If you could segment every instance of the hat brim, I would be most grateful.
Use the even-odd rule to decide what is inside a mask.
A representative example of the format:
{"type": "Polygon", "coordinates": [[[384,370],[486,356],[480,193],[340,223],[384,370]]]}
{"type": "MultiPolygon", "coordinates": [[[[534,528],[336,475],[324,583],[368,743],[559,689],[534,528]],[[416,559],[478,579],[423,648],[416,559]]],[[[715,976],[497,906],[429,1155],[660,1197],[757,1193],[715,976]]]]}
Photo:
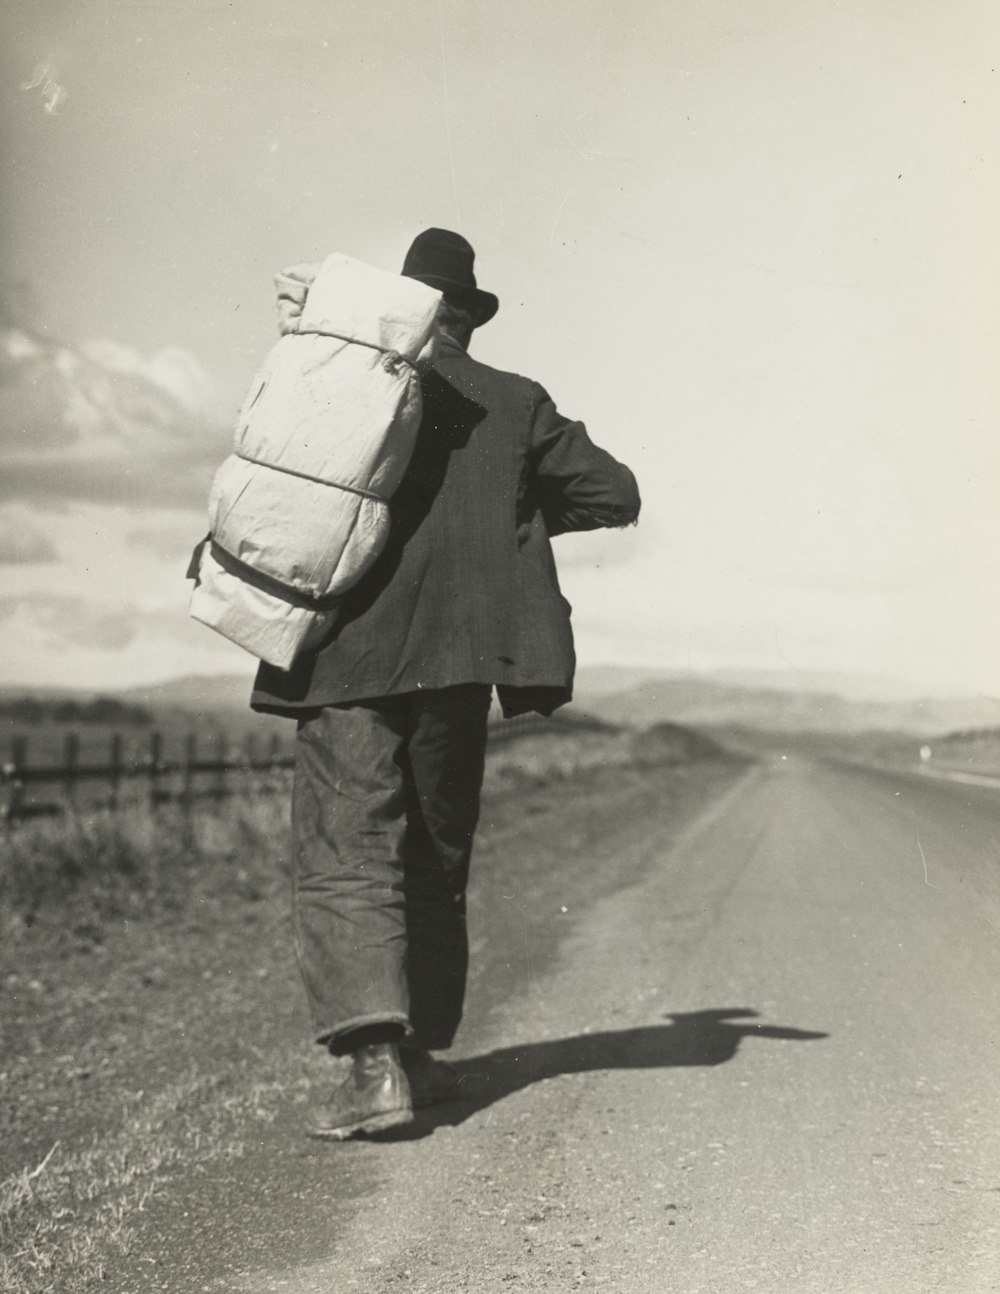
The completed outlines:
{"type": "Polygon", "coordinates": [[[481,326],[493,318],[499,309],[499,301],[497,296],[489,292],[437,275],[412,274],[408,276],[442,292],[447,297],[475,313],[475,327],[481,326]]]}

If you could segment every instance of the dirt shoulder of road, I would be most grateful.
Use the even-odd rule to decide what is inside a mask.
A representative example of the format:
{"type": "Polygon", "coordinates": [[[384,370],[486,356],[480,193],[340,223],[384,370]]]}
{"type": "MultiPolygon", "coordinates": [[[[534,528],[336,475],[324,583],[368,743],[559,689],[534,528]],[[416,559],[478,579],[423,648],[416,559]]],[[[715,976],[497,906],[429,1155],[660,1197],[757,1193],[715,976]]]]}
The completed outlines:
{"type": "MultiPolygon", "coordinates": [[[[299,1124],[311,1087],[330,1079],[330,1060],[307,1041],[308,1029],[288,931],[287,804],[282,797],[258,811],[257,835],[245,830],[239,847],[187,875],[185,898],[166,910],[134,903],[90,937],[51,919],[21,933],[0,967],[3,1060],[0,1064],[0,1142],[3,1146],[0,1222],[0,1287],[25,1294],[46,1290],[167,1290],[175,1294],[258,1261],[301,1260],[316,1243],[315,1218],[358,1206],[376,1185],[377,1167],[353,1146],[344,1146],[332,1184],[323,1150],[301,1137],[299,1124]]],[[[551,958],[589,904],[639,879],[649,860],[632,850],[631,874],[622,873],[616,841],[651,814],[672,813],[680,830],[739,776],[746,764],[726,759],[684,764],[632,757],[628,741],[596,737],[559,750],[535,742],[492,763],[485,795],[470,898],[474,966],[467,1015],[496,1010],[551,958]],[[575,852],[607,859],[607,867],[567,868],[575,852]]]]}

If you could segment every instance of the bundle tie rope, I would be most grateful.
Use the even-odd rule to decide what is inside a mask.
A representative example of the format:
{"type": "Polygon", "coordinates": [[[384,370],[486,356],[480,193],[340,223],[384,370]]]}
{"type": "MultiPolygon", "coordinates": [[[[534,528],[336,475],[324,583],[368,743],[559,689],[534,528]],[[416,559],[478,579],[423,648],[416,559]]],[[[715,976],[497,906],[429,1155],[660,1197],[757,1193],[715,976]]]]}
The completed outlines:
{"type": "Polygon", "coordinates": [[[235,456],[251,464],[282,473],[317,484],[323,485],[340,490],[387,505],[389,501],[386,497],[360,487],[324,480],[292,468],[256,458],[240,450],[235,450],[235,456]]]}
{"type": "Polygon", "coordinates": [[[419,375],[420,370],[416,362],[400,352],[382,347],[375,343],[350,336],[316,328],[306,328],[298,327],[284,335],[314,335],[334,338],[352,344],[363,346],[380,352],[383,356],[383,365],[389,370],[398,363],[402,363],[408,366],[419,375]]]}
{"type": "MultiPolygon", "coordinates": [[[[215,561],[228,573],[257,589],[297,607],[316,612],[333,611],[340,603],[342,595],[328,595],[314,594],[278,579],[250,565],[221,546],[212,536],[208,535],[196,549],[192,563],[199,562],[201,553],[206,545],[215,561]]],[[[197,585],[198,576],[196,571],[194,577],[197,585]]]]}

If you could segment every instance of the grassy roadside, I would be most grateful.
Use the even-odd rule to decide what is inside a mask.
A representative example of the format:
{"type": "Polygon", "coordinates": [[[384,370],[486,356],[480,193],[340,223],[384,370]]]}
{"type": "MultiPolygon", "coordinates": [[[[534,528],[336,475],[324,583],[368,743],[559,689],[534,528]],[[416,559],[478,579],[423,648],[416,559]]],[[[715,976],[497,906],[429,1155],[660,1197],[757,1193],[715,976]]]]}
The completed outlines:
{"type": "Polygon", "coordinates": [[[0,910],[5,914],[2,934],[6,951],[13,945],[37,944],[49,934],[77,943],[101,943],[109,930],[124,920],[140,921],[151,914],[178,913],[188,907],[199,876],[209,869],[231,864],[236,867],[235,880],[246,892],[272,884],[274,858],[287,861],[287,779],[274,778],[268,788],[221,801],[205,801],[189,815],[176,805],[164,805],[154,811],[145,802],[115,812],[103,807],[15,825],[5,830],[3,864],[0,868],[0,910]]]}
{"type": "Polygon", "coordinates": [[[288,1095],[288,1084],[281,1081],[248,1081],[241,1074],[218,1078],[192,1072],[150,1096],[138,1091],[124,1111],[116,1132],[74,1151],[57,1141],[39,1164],[7,1179],[0,1188],[0,1288],[6,1291],[84,1290],[96,1279],[103,1279],[109,1253],[128,1253],[134,1216],[143,1212],[167,1172],[180,1165],[189,1170],[202,1163],[240,1157],[244,1153],[247,1122],[271,1120],[277,1100],[288,1095]]]}
{"type": "MultiPolygon", "coordinates": [[[[189,823],[168,815],[41,824],[20,835],[15,865],[3,869],[5,909],[14,913],[5,942],[0,1020],[4,1030],[2,1137],[14,1157],[0,1191],[0,1290],[16,1294],[115,1288],[114,1275],[132,1262],[148,1216],[203,1172],[254,1153],[279,1111],[302,1103],[328,1060],[305,1042],[304,1020],[287,1016],[294,974],[287,931],[287,796],[251,796],[204,809],[189,823]]],[[[513,743],[490,757],[481,848],[495,872],[505,857],[515,869],[543,833],[557,851],[572,831],[600,831],[605,802],[624,813],[664,794],[691,798],[692,772],[680,765],[666,786],[661,751],[636,752],[630,734],[578,734],[513,743]]]]}
{"type": "Polygon", "coordinates": [[[0,957],[0,1133],[6,1177],[0,1184],[0,1290],[14,1294],[85,1290],[104,1277],[108,1261],[128,1253],[136,1221],[171,1173],[243,1155],[247,1127],[266,1122],[305,1080],[288,1065],[281,1072],[258,1050],[223,1066],[209,1048],[204,1066],[194,1056],[203,1038],[186,1047],[170,1043],[188,1005],[234,956],[233,937],[251,930],[280,903],[288,855],[287,796],[279,794],[241,796],[199,808],[190,818],[177,808],[136,806],[116,815],[105,810],[24,824],[8,834],[0,876],[0,909],[5,914],[0,957]]]}

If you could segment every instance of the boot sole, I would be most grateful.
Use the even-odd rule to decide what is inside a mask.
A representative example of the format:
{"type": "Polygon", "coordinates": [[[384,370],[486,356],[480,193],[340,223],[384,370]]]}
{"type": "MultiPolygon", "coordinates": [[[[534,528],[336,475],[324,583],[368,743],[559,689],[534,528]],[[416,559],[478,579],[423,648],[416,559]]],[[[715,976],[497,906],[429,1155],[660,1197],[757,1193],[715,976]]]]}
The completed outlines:
{"type": "Polygon", "coordinates": [[[412,1109],[401,1109],[367,1117],[350,1124],[332,1128],[307,1127],[307,1134],[313,1138],[340,1141],[346,1140],[360,1133],[368,1134],[388,1130],[411,1123],[414,1117],[412,1109]]]}

